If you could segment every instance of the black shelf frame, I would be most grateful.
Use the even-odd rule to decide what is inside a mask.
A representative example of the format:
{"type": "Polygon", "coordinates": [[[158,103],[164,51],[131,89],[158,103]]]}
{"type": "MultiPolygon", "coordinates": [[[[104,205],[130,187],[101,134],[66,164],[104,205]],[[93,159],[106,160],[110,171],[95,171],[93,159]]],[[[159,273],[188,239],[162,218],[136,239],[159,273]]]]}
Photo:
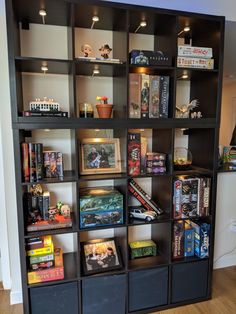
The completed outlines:
{"type": "MultiPolygon", "coordinates": [[[[16,184],[22,188],[17,188],[17,209],[19,233],[20,252],[24,313],[31,313],[29,293],[30,289],[74,282],[78,282],[78,296],[82,294],[81,282],[89,276],[83,276],[79,260],[80,250],[80,237],[82,232],[106,229],[114,229],[122,244],[125,243],[124,268],[119,271],[90,276],[98,278],[107,275],[114,275],[125,274],[129,286],[128,277],[129,273],[141,270],[150,270],[163,267],[168,268],[168,301],[166,305],[141,309],[137,311],[129,312],[127,304],[127,313],[135,313],[142,314],[211,299],[211,284],[212,280],[217,174],[229,170],[225,168],[218,169],[218,149],[223,61],[224,31],[224,17],[131,5],[101,1],[67,1],[45,0],[44,4],[48,13],[46,20],[48,25],[68,26],[68,60],[60,59],[24,57],[20,56],[19,32],[18,23],[22,21],[22,27],[27,28],[30,22],[39,24],[43,21],[38,14],[40,0],[29,1],[25,0],[6,0],[9,59],[11,99],[12,105],[12,122],[15,156],[20,156],[20,143],[22,139],[22,131],[42,129],[67,129],[71,130],[90,129],[112,129],[118,131],[122,129],[172,129],[171,140],[172,146],[170,154],[172,161],[174,146],[174,129],[183,128],[192,130],[196,133],[211,133],[210,137],[214,142],[211,148],[211,165],[207,167],[192,166],[188,171],[175,171],[172,165],[165,175],[139,175],[136,179],[149,178],[153,181],[167,179],[172,182],[176,176],[201,174],[212,177],[211,210],[211,216],[204,218],[211,222],[211,243],[210,255],[207,259],[189,258],[173,261],[171,257],[171,231],[173,220],[170,206],[165,216],[160,216],[156,221],[148,222],[135,220],[131,221],[128,216],[128,191],[125,192],[125,223],[121,225],[82,229],[79,228],[78,217],[71,228],[33,232],[26,233],[24,229],[24,219],[22,199],[22,189],[35,183],[22,182],[20,158],[15,158],[16,184]],[[139,24],[142,14],[148,16],[148,27],[140,32],[144,34],[154,35],[154,47],[170,51],[173,57],[171,66],[144,66],[145,73],[171,76],[171,89],[169,115],[168,119],[129,119],[127,110],[122,110],[128,105],[128,73],[140,73],[141,67],[129,64],[129,34],[134,33],[134,25],[139,24]],[[37,73],[42,73],[41,66],[43,62],[47,63],[49,69],[48,73],[57,74],[65,74],[69,76],[69,118],[45,117],[20,117],[22,107],[22,91],[21,78],[22,72],[37,73]],[[38,236],[48,234],[73,234],[77,236],[78,252],[64,254],[65,268],[65,279],[57,281],[31,285],[27,285],[27,268],[25,254],[25,241],[32,236],[38,236]],[[88,119],[78,118],[77,107],[76,75],[90,76],[95,65],[99,67],[101,75],[113,78],[114,87],[113,95],[117,102],[117,112],[112,119],[88,119]],[[214,95],[214,110],[206,113],[206,117],[199,119],[175,119],[176,86],[181,72],[187,72],[191,79],[208,76],[210,85],[212,78],[217,80],[217,90],[214,95]],[[109,20],[104,18],[98,29],[112,31],[114,35],[113,42],[113,57],[121,60],[122,64],[97,61],[90,62],[77,59],[75,55],[75,28],[80,27],[89,29],[91,25],[89,19],[94,13],[94,9],[98,10],[100,17],[110,16],[109,20]],[[172,279],[171,270],[174,265],[196,262],[204,260],[208,260],[208,284],[206,296],[171,304],[171,285],[172,279]],[[160,251],[160,256],[139,260],[129,261],[128,250],[128,234],[129,228],[147,225],[156,230],[161,225],[169,225],[167,233],[169,252],[160,251]],[[191,32],[196,34],[196,39],[192,45],[205,46],[204,41],[213,48],[216,65],[215,70],[180,68],[176,67],[177,59],[177,34],[188,21],[193,27],[191,32]],[[219,40],[207,39],[203,35],[207,25],[206,37],[211,32],[220,34],[219,40]],[[166,18],[169,22],[166,32],[161,25],[166,18]],[[121,49],[120,40],[125,38],[125,49],[121,49]],[[124,104],[124,97],[118,96],[122,89],[126,95],[124,104]],[[120,86],[120,77],[123,82],[120,86]],[[172,35],[167,35],[167,31],[172,35]]],[[[115,186],[121,180],[127,183],[130,178],[126,172],[119,174],[96,175],[80,176],[76,153],[78,152],[77,139],[72,137],[73,155],[73,170],[64,173],[63,179],[45,179],[37,183],[48,184],[73,182],[76,186],[75,202],[78,202],[80,183],[92,181],[100,181],[113,179],[115,186]]],[[[191,145],[194,150],[198,144],[201,148],[201,141],[198,137],[191,145]]],[[[196,94],[199,88],[197,83],[192,89],[196,94]]],[[[79,300],[79,310],[82,314],[82,304],[79,300]]],[[[173,196],[173,185],[168,192],[173,196]]]]}

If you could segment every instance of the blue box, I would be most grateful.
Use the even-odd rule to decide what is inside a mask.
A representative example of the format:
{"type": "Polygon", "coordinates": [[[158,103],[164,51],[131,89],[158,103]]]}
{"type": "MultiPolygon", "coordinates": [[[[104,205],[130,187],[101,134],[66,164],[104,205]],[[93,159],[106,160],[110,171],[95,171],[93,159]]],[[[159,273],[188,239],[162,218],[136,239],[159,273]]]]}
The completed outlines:
{"type": "Polygon", "coordinates": [[[80,191],[80,228],[83,229],[85,228],[100,227],[107,225],[112,225],[123,224],[123,208],[124,210],[123,202],[124,204],[123,195],[119,191],[110,187],[100,187],[102,188],[82,189],[80,191]]]}
{"type": "Polygon", "coordinates": [[[194,228],[194,243],[195,247],[194,249],[195,255],[199,257],[200,258],[204,258],[209,256],[209,246],[210,228],[210,224],[204,223],[199,224],[195,223],[192,222],[191,224],[194,228]]]}
{"type": "Polygon", "coordinates": [[[189,223],[185,222],[185,230],[184,247],[184,256],[187,257],[194,256],[194,229],[189,223]]]}

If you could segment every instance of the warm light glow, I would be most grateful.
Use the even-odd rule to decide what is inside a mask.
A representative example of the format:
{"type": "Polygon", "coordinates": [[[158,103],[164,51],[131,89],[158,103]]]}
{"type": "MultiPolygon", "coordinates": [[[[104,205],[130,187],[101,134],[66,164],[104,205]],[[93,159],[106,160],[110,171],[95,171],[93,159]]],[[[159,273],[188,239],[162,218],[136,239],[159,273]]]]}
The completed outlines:
{"type": "Polygon", "coordinates": [[[182,77],[182,79],[188,79],[188,75],[187,74],[183,74],[182,77]]]}
{"type": "Polygon", "coordinates": [[[93,131],[98,132],[100,131],[100,129],[96,129],[93,131]]]}
{"type": "Polygon", "coordinates": [[[99,17],[97,16],[93,16],[92,19],[93,22],[98,22],[99,21],[99,17]]]}
{"type": "Polygon", "coordinates": [[[94,76],[96,74],[100,74],[100,70],[98,69],[94,69],[93,72],[94,76]]]}
{"type": "Polygon", "coordinates": [[[99,143],[101,142],[101,139],[99,138],[94,138],[94,142],[99,143]]]}
{"type": "Polygon", "coordinates": [[[190,26],[189,28],[188,26],[184,28],[185,33],[186,32],[190,31],[190,26]]]}
{"type": "Polygon", "coordinates": [[[43,9],[42,8],[39,12],[39,15],[44,17],[45,16],[47,15],[46,11],[43,9]]]}
{"type": "Polygon", "coordinates": [[[140,132],[144,132],[144,129],[140,129],[140,132]]]}
{"type": "Polygon", "coordinates": [[[147,26],[147,22],[145,21],[141,21],[140,24],[141,27],[146,27],[147,26]]]}
{"type": "Polygon", "coordinates": [[[41,70],[44,72],[48,71],[48,67],[46,65],[42,65],[44,66],[41,66],[41,70]]]}

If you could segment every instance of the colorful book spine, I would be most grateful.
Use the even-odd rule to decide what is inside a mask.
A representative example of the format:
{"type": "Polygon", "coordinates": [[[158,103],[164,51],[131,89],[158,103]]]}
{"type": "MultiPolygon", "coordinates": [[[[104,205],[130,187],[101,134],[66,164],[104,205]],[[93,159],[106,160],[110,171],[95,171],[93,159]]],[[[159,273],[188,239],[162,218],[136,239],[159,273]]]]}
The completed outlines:
{"type": "Polygon", "coordinates": [[[210,229],[210,225],[206,223],[197,224],[192,222],[193,223],[191,223],[194,228],[194,249],[195,255],[199,257],[200,258],[204,258],[209,256],[209,243],[210,229]]]}
{"type": "Polygon", "coordinates": [[[209,69],[214,69],[214,59],[198,58],[184,57],[180,57],[180,55],[177,59],[177,66],[180,67],[192,68],[209,69]]]}
{"type": "Polygon", "coordinates": [[[30,181],[30,177],[29,162],[29,150],[28,143],[21,143],[22,160],[22,173],[24,182],[28,182],[30,181]]]}
{"type": "Polygon", "coordinates": [[[49,219],[49,215],[50,199],[50,192],[48,191],[44,191],[42,197],[43,205],[42,212],[42,216],[44,220],[48,220],[49,219]]]}
{"type": "Polygon", "coordinates": [[[141,166],[140,161],[141,163],[141,138],[140,133],[128,133],[128,171],[129,175],[134,176],[136,176],[140,174],[141,166]]]}
{"type": "MultiPolygon", "coordinates": [[[[43,236],[42,238],[43,242],[43,246],[42,248],[38,248],[29,250],[27,250],[27,256],[31,256],[42,255],[49,254],[54,252],[54,247],[53,243],[52,238],[51,236],[43,236]]],[[[32,243],[31,244],[32,246],[32,243]]]]}
{"type": "Polygon", "coordinates": [[[43,163],[44,165],[43,158],[43,144],[39,143],[36,143],[35,145],[36,167],[36,180],[42,180],[43,178],[43,163]]]}
{"type": "Polygon", "coordinates": [[[145,174],[146,172],[146,162],[147,146],[147,138],[143,136],[141,136],[141,165],[140,170],[141,174],[145,174]]]}
{"type": "Polygon", "coordinates": [[[57,280],[64,279],[64,267],[52,267],[52,268],[41,270],[34,271],[28,272],[28,284],[32,284],[41,282],[45,282],[57,280]]]}
{"type": "Polygon", "coordinates": [[[43,152],[44,164],[44,176],[47,178],[51,178],[50,163],[50,156],[51,152],[47,151],[45,151],[43,152]]]}
{"type": "Polygon", "coordinates": [[[149,75],[143,74],[141,74],[141,118],[148,118],[149,106],[149,75]]]}
{"type": "Polygon", "coordinates": [[[142,206],[148,210],[153,211],[153,208],[141,195],[136,191],[135,190],[130,184],[128,187],[129,192],[142,204],[142,206]]]}
{"type": "Polygon", "coordinates": [[[194,230],[189,223],[185,222],[184,240],[184,256],[187,257],[194,256],[194,230]]]}
{"type": "Polygon", "coordinates": [[[63,177],[63,156],[61,152],[57,152],[56,162],[57,168],[57,173],[59,177],[63,177]]]}
{"type": "Polygon", "coordinates": [[[53,253],[49,254],[36,256],[33,256],[29,257],[29,262],[30,264],[34,264],[38,263],[45,262],[49,261],[54,260],[54,254],[53,253]]]}
{"type": "Polygon", "coordinates": [[[181,198],[182,192],[182,181],[180,180],[175,180],[174,184],[174,188],[173,205],[173,215],[174,219],[178,219],[182,218],[182,206],[181,201],[182,203],[182,196],[181,198]]]}
{"type": "Polygon", "coordinates": [[[150,75],[149,78],[150,85],[149,102],[149,118],[158,118],[159,116],[160,97],[160,76],[156,76],[150,75]]]}
{"type": "MultiPolygon", "coordinates": [[[[158,214],[162,214],[163,212],[163,211],[151,198],[151,196],[146,193],[132,178],[129,182],[129,184],[141,197],[152,209],[153,210],[158,214]]],[[[148,210],[151,208],[147,208],[148,210]]]]}
{"type": "Polygon", "coordinates": [[[212,48],[202,47],[191,46],[183,45],[179,45],[178,48],[178,56],[189,57],[206,58],[210,59],[211,58],[213,57],[212,48]]]}
{"type": "Polygon", "coordinates": [[[131,73],[129,75],[129,118],[141,118],[141,74],[131,73]]]}
{"type": "Polygon", "coordinates": [[[50,157],[50,167],[51,177],[58,177],[57,170],[57,152],[51,152],[50,157]]]}
{"type": "Polygon", "coordinates": [[[205,178],[200,178],[199,188],[198,195],[199,193],[199,198],[198,215],[201,216],[207,216],[209,215],[209,211],[210,205],[209,207],[210,201],[210,196],[211,182],[211,178],[203,177],[205,178]]]}
{"type": "Polygon", "coordinates": [[[25,117],[66,117],[67,119],[68,115],[68,112],[57,111],[53,112],[37,111],[23,111],[22,115],[25,117]]]}
{"type": "Polygon", "coordinates": [[[35,144],[33,143],[29,143],[29,166],[30,178],[30,182],[35,182],[36,180],[36,163],[35,148],[35,144]]]}
{"type": "Polygon", "coordinates": [[[175,221],[173,225],[173,241],[172,254],[172,258],[175,259],[183,258],[184,256],[184,221],[180,220],[179,221],[175,221]]]}
{"type": "Polygon", "coordinates": [[[168,118],[169,99],[169,76],[161,76],[160,79],[160,98],[159,113],[159,117],[162,118],[168,118]]]}

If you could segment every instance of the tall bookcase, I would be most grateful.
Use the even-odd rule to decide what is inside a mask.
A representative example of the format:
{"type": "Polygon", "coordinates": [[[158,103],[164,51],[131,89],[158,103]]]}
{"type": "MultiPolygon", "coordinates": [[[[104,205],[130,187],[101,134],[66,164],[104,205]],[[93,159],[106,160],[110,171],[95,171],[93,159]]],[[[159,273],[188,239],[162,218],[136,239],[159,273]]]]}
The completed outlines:
{"type": "Polygon", "coordinates": [[[213,258],[217,172],[218,142],[220,117],[224,32],[224,17],[97,1],[66,1],[13,0],[6,1],[10,74],[11,101],[15,156],[17,208],[24,309],[24,313],[80,313],[86,314],[115,313],[145,313],[205,300],[211,298],[211,289],[213,258]],[[43,143],[45,147],[62,151],[64,158],[64,179],[43,179],[40,183],[55,193],[57,198],[73,205],[73,224],[71,228],[34,232],[27,232],[25,222],[26,212],[23,206],[23,195],[32,183],[25,183],[22,178],[21,167],[21,143],[28,140],[43,143]],[[208,175],[212,178],[210,208],[210,215],[204,219],[211,225],[210,244],[210,256],[203,259],[195,257],[173,260],[171,252],[174,219],[172,214],[173,184],[176,175],[208,175]],[[130,178],[127,169],[127,139],[129,130],[141,130],[148,139],[149,149],[168,154],[167,173],[162,175],[141,175],[136,178],[137,182],[146,187],[165,213],[154,222],[130,221],[128,213],[130,198],[127,186],[130,178]],[[128,113],[129,91],[129,73],[142,73],[170,76],[169,105],[168,118],[156,119],[130,119],[128,113]],[[94,187],[112,185],[124,195],[124,224],[80,230],[79,219],[80,187],[94,187]],[[27,285],[26,239],[49,234],[63,247],[64,255],[65,276],[63,280],[27,285]],[[118,174],[81,175],[79,166],[81,155],[79,144],[82,138],[119,137],[120,143],[122,172],[118,174]],[[81,242],[91,239],[116,238],[123,260],[123,269],[88,276],[84,276],[81,265],[81,242]],[[177,52],[178,40],[183,40],[182,29],[190,25],[192,46],[212,47],[215,64],[213,70],[177,68],[177,52]],[[42,96],[54,97],[69,113],[69,118],[47,117],[22,117],[21,112],[28,109],[29,101],[42,96]],[[78,104],[85,101],[94,103],[98,94],[106,94],[114,105],[113,117],[109,119],[89,118],[80,118],[78,104]],[[142,66],[130,65],[129,53],[132,49],[163,50],[172,57],[171,66],[142,66]],[[79,59],[81,45],[89,42],[96,51],[102,44],[109,43],[112,47],[112,57],[120,59],[123,63],[90,62],[79,59]],[[129,241],[150,237],[158,244],[158,256],[130,260],[128,246],[129,241]],[[203,117],[199,119],[175,119],[175,106],[187,91],[188,99],[198,99],[203,117]],[[180,133],[193,155],[193,165],[191,170],[175,171],[173,167],[174,148],[179,140],[180,133]],[[91,29],[93,15],[99,16],[99,22],[91,29]],[[39,13],[40,9],[46,9],[45,25],[39,13]],[[142,20],[147,21],[147,26],[135,32],[142,20]],[[46,63],[48,68],[47,74],[42,73],[41,66],[46,63]],[[187,83],[182,79],[182,75],[188,73],[187,83]],[[93,69],[99,69],[100,73],[93,76],[93,69]]]}

